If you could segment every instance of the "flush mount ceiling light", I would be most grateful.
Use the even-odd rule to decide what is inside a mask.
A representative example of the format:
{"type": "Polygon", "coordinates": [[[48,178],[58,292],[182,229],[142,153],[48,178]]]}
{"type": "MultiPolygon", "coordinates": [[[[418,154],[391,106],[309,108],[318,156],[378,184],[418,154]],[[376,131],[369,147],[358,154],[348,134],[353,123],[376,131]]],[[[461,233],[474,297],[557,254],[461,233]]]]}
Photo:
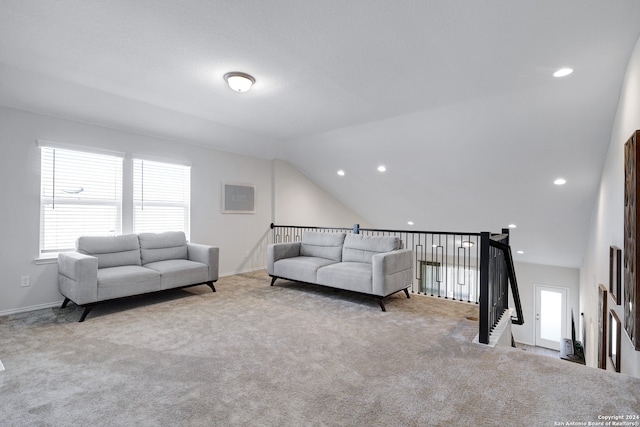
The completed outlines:
{"type": "Polygon", "coordinates": [[[509,228],[513,228],[511,229],[516,228],[517,228],[517,225],[512,223],[513,224],[509,224],[508,227],[509,228]]]}
{"type": "Polygon", "coordinates": [[[378,166],[377,170],[380,172],[384,172],[386,171],[386,167],[383,165],[379,165],[381,166],[378,166]]]}
{"type": "Polygon", "coordinates": [[[255,78],[248,74],[241,72],[230,72],[226,74],[225,73],[224,78],[228,84],[231,89],[238,92],[247,92],[252,86],[255,82],[255,78]]]}
{"type": "Polygon", "coordinates": [[[554,180],[554,184],[560,186],[566,184],[566,179],[562,178],[556,178],[558,179],[554,180]]]}
{"type": "Polygon", "coordinates": [[[524,251],[520,250],[519,251],[518,249],[517,254],[524,254],[524,251]]]}
{"type": "Polygon", "coordinates": [[[574,70],[570,68],[561,68],[553,73],[553,76],[558,78],[560,77],[564,77],[570,75],[574,70]]]}
{"type": "Polygon", "coordinates": [[[345,171],[343,170],[338,170],[337,173],[339,176],[343,176],[345,175],[345,171]]]}
{"type": "Polygon", "coordinates": [[[475,243],[471,241],[467,240],[468,241],[462,241],[462,247],[466,248],[470,248],[474,246],[475,243]]]}
{"type": "Polygon", "coordinates": [[[412,221],[408,221],[407,224],[410,225],[414,225],[414,222],[412,221]]]}

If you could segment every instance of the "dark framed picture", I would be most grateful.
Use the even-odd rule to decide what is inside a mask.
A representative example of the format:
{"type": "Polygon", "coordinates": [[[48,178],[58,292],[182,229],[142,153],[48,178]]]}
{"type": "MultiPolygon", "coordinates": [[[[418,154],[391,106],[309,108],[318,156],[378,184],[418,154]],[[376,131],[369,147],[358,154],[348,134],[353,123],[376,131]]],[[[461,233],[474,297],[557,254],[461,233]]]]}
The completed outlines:
{"type": "Polygon", "coordinates": [[[623,267],[624,271],[622,303],[624,308],[623,326],[635,350],[640,351],[640,277],[637,271],[637,267],[640,263],[640,249],[636,241],[637,231],[640,226],[640,200],[638,168],[640,164],[640,151],[637,144],[640,139],[640,131],[636,130],[625,144],[624,166],[625,170],[624,193],[624,238],[623,267]]]}
{"type": "Polygon", "coordinates": [[[609,285],[609,292],[611,297],[616,304],[620,306],[621,300],[620,294],[621,290],[621,249],[614,246],[610,246],[609,285]]]}
{"type": "Polygon", "coordinates": [[[241,214],[255,214],[255,186],[250,184],[234,183],[222,183],[222,213],[241,214]]]}
{"type": "Polygon", "coordinates": [[[606,356],[607,334],[607,288],[602,284],[599,285],[598,314],[598,368],[606,370],[606,356]]]}
{"type": "Polygon", "coordinates": [[[613,366],[616,372],[620,372],[621,336],[621,323],[615,311],[614,312],[612,308],[609,313],[609,356],[611,360],[613,366]]]}

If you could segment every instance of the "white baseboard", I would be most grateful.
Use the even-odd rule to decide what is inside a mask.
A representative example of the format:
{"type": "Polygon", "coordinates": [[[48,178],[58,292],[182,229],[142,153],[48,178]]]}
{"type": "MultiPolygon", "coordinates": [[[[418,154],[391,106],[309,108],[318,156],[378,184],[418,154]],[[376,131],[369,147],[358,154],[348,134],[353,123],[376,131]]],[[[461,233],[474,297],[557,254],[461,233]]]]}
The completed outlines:
{"type": "Polygon", "coordinates": [[[41,304],[32,306],[24,307],[13,309],[8,310],[0,311],[0,316],[5,316],[23,313],[50,308],[56,307],[60,307],[63,301],[61,299],[60,301],[48,303],[41,304]]]}

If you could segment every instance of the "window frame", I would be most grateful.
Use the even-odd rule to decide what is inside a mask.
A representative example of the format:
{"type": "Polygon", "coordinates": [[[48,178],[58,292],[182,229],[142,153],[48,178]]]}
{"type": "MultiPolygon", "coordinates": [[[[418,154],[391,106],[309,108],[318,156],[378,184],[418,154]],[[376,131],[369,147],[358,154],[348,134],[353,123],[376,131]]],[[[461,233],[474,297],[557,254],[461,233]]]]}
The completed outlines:
{"type": "MultiPolygon", "coordinates": [[[[59,246],[51,247],[47,245],[48,228],[46,218],[48,206],[71,206],[79,206],[78,212],[82,213],[82,207],[95,206],[101,206],[114,208],[114,213],[115,218],[112,231],[113,235],[122,234],[123,202],[123,181],[122,177],[125,155],[121,153],[102,150],[90,149],[74,146],[37,140],[40,151],[40,185],[39,208],[39,243],[38,252],[40,258],[54,258],[58,253],[75,249],[74,245],[70,247],[59,246]],[[60,177],[56,175],[56,165],[51,166],[51,175],[45,177],[45,170],[47,166],[43,163],[48,155],[44,150],[53,150],[54,162],[56,153],[73,153],[60,161],[70,160],[77,161],[88,156],[110,157],[112,159],[103,159],[105,165],[117,159],[119,164],[113,171],[120,174],[113,180],[104,180],[116,190],[116,197],[112,199],[99,199],[76,197],[56,197],[57,192],[56,181],[60,177]],[[53,189],[47,192],[49,182],[53,189]],[[74,159],[72,154],[78,154],[74,159]]],[[[55,222],[52,228],[59,228],[55,222]]],[[[64,234],[52,232],[57,236],[64,234]]]]}
{"type": "MultiPolygon", "coordinates": [[[[145,232],[146,230],[137,224],[137,216],[138,208],[146,206],[153,207],[170,207],[183,209],[183,230],[172,229],[172,231],[183,231],[189,241],[190,235],[191,197],[191,165],[178,162],[170,162],[166,160],[137,155],[133,155],[131,159],[132,175],[132,229],[134,233],[145,232]],[[137,199],[137,183],[136,162],[142,162],[142,166],[146,161],[157,168],[160,164],[172,168],[184,168],[181,173],[186,175],[186,180],[183,182],[182,195],[185,198],[181,201],[173,200],[144,200],[144,197],[137,199]]],[[[142,190],[144,193],[144,184],[142,184],[142,190]]]]}
{"type": "Polygon", "coordinates": [[[183,162],[144,156],[83,146],[41,140],[37,140],[37,145],[41,149],[39,155],[40,162],[39,231],[38,261],[42,263],[54,262],[59,252],[74,251],[76,247],[68,248],[45,248],[46,227],[45,220],[45,208],[53,203],[57,205],[115,206],[117,214],[115,229],[112,235],[119,235],[133,233],[136,227],[135,221],[136,205],[134,190],[134,162],[137,160],[169,165],[171,167],[187,167],[187,174],[186,187],[182,190],[187,199],[180,202],[161,202],[148,200],[143,203],[147,206],[176,206],[184,210],[183,226],[185,234],[189,241],[191,217],[191,165],[183,162]],[[42,162],[46,160],[42,148],[77,152],[83,156],[95,154],[93,155],[109,156],[120,159],[119,194],[119,200],[116,204],[99,200],[78,200],[59,198],[53,193],[49,195],[44,190],[45,180],[50,178],[45,177],[42,162]]]}

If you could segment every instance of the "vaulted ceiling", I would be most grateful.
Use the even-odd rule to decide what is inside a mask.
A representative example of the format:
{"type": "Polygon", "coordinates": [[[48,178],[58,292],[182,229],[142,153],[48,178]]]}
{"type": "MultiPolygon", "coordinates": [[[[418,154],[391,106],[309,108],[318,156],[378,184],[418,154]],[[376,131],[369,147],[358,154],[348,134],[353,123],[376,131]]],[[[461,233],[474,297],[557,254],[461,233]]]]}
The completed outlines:
{"type": "Polygon", "coordinates": [[[0,105],[89,122],[269,159],[278,157],[291,163],[377,228],[459,231],[497,231],[513,222],[512,243],[521,261],[579,267],[626,66],[640,31],[640,0],[455,0],[276,0],[272,1],[152,0],[66,0],[48,1],[0,0],[0,105]],[[257,81],[251,91],[241,94],[230,91],[222,75],[238,70],[252,74],[257,81]],[[576,72],[564,78],[551,77],[561,67],[572,67],[576,72]],[[554,179],[563,176],[568,183],[555,187],[554,179]],[[382,163],[388,168],[384,174],[375,169],[382,163]]]}

